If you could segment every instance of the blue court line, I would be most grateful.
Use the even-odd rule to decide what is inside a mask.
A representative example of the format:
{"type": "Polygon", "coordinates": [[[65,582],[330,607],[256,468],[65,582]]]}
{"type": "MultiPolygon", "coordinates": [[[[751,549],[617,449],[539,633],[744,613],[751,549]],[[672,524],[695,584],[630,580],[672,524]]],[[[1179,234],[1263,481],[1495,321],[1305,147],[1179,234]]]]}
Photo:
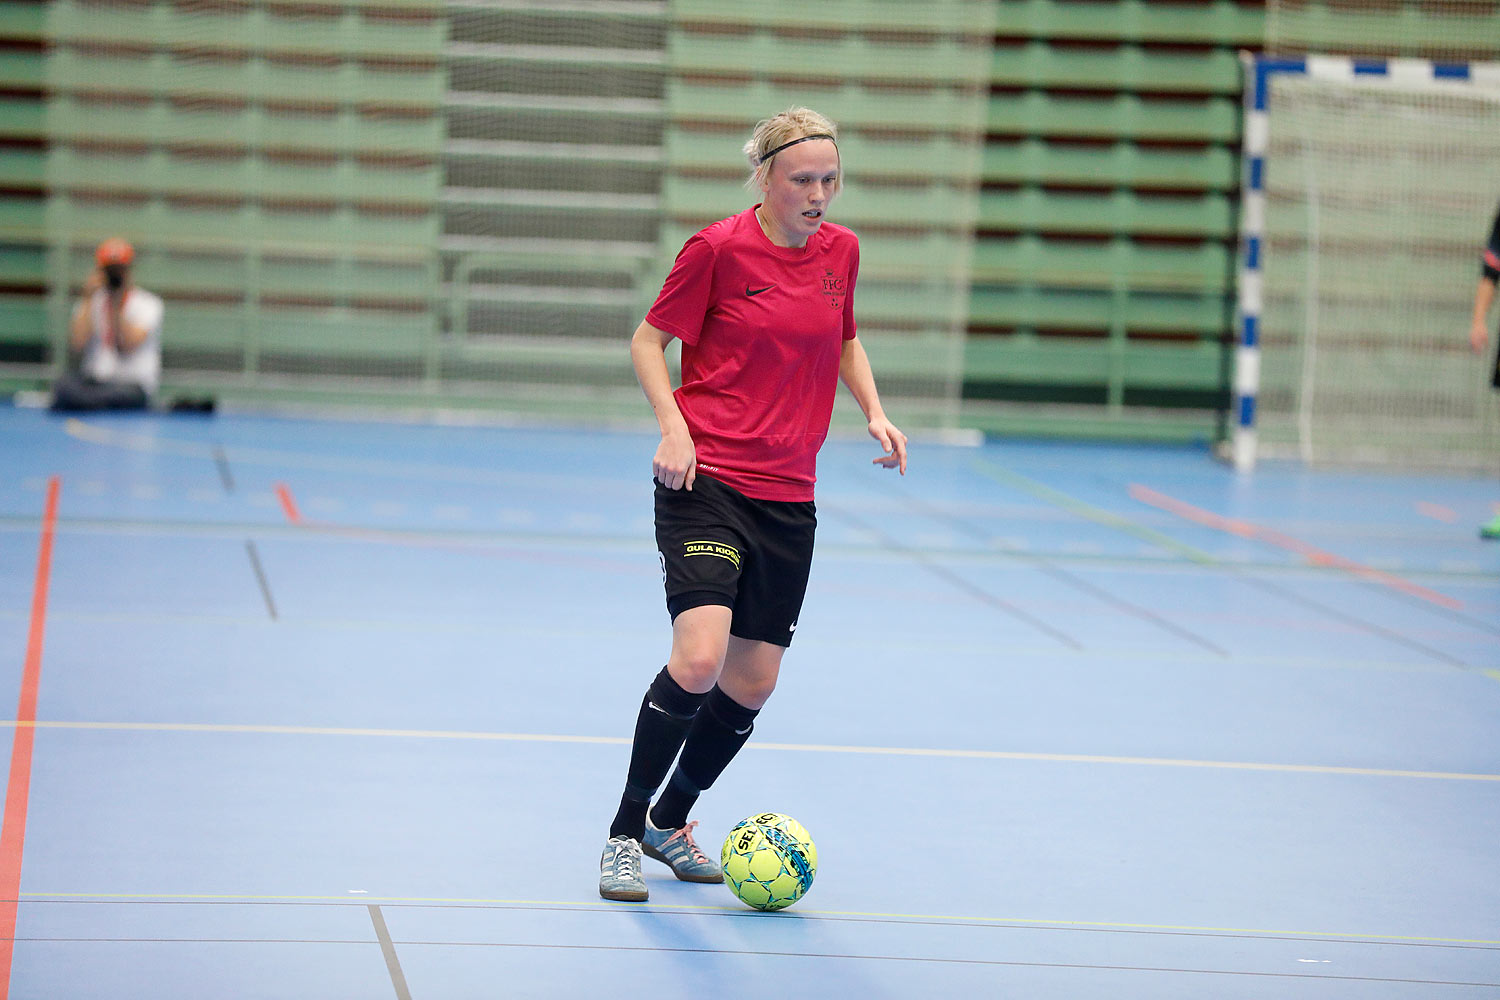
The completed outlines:
{"type": "Polygon", "coordinates": [[[273,621],[278,618],[276,607],[266,574],[259,556],[258,551],[253,540],[246,540],[245,547],[251,566],[270,617],[273,621]]]}
{"type": "MultiPolygon", "coordinates": [[[[1122,598],[1105,588],[1096,585],[1054,564],[1052,555],[1033,554],[1001,539],[1003,552],[1070,586],[1083,591],[1118,610],[1147,621],[1180,638],[1185,639],[1221,657],[1229,657],[1228,651],[1204,637],[1157,614],[1122,598]]],[[[991,536],[965,518],[945,512],[904,492],[900,498],[909,509],[923,516],[950,524],[969,537],[986,542],[992,541],[991,536]]]]}
{"type": "Polygon", "coordinates": [[[835,513],[861,530],[880,540],[882,548],[909,558],[937,577],[980,602],[1005,613],[1035,628],[1075,651],[1083,651],[1083,646],[1077,639],[985,589],[969,581],[932,558],[927,552],[907,547],[896,539],[843,508],[824,504],[824,512],[835,513]]]}
{"type": "Polygon", "coordinates": [[[216,442],[213,446],[212,452],[225,492],[231,495],[235,490],[235,482],[223,448],[216,442]]]}
{"type": "Polygon", "coordinates": [[[1219,559],[1212,555],[1118,514],[1100,508],[985,460],[975,459],[970,464],[980,473],[1000,483],[1056,505],[1086,519],[1130,534],[1182,556],[1192,562],[1226,571],[1240,581],[1297,605],[1312,609],[1342,622],[1458,668],[1466,670],[1473,669],[1471,665],[1443,651],[1385,627],[1331,607],[1304,595],[1292,594],[1273,583],[1247,572],[1247,567],[1219,559]]]}
{"type": "Polygon", "coordinates": [[[1167,494],[1133,482],[1127,490],[1133,498],[1184,519],[1219,531],[1262,542],[1299,554],[1313,567],[1335,569],[1347,573],[1367,585],[1387,588],[1388,595],[1408,602],[1430,614],[1436,614],[1469,627],[1500,637],[1500,628],[1463,612],[1463,602],[1451,596],[1419,585],[1402,577],[1361,564],[1311,545],[1299,539],[1246,520],[1227,518],[1191,505],[1167,494]]]}
{"type": "Polygon", "coordinates": [[[394,989],[399,1000],[411,1000],[409,988],[395,951],[394,944],[379,906],[375,904],[367,904],[367,909],[371,918],[394,989]]]}
{"type": "Polygon", "coordinates": [[[1138,483],[1131,483],[1127,488],[1127,494],[1136,500],[1196,524],[1279,548],[1297,554],[1312,565],[1337,569],[1366,582],[1371,582],[1450,610],[1460,610],[1464,603],[1448,595],[1426,588],[1391,573],[1358,563],[1347,558],[1312,545],[1301,539],[1244,519],[1225,517],[1138,483]]]}
{"type": "Polygon", "coordinates": [[[1225,566],[1223,560],[1164,533],[1145,526],[1125,516],[1100,508],[1005,468],[983,459],[973,459],[970,466],[987,478],[1045,501],[1093,522],[1122,531],[1201,565],[1216,567],[1225,566]]]}

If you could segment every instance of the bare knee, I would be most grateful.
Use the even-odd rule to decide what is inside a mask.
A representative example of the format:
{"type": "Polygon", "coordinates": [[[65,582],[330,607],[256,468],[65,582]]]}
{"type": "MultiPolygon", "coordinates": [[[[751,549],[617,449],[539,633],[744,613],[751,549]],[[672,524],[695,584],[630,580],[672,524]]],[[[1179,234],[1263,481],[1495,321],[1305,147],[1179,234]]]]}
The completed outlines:
{"type": "Polygon", "coordinates": [[[685,691],[700,695],[711,689],[719,678],[723,663],[723,654],[711,648],[702,647],[686,648],[674,647],[668,665],[669,673],[685,691]]]}
{"type": "Polygon", "coordinates": [[[673,678],[685,690],[698,695],[709,691],[717,681],[723,668],[729,641],[730,609],[722,606],[702,606],[681,612],[674,621],[672,650],[667,667],[673,678]]]}
{"type": "Polygon", "coordinates": [[[745,708],[758,710],[768,701],[775,688],[779,675],[779,666],[785,649],[765,642],[752,641],[731,637],[725,662],[718,684],[728,696],[745,708]]]}
{"type": "Polygon", "coordinates": [[[737,703],[745,708],[759,711],[766,703],[775,689],[775,679],[763,680],[749,680],[738,677],[732,679],[726,674],[720,678],[719,685],[724,692],[737,703]]]}

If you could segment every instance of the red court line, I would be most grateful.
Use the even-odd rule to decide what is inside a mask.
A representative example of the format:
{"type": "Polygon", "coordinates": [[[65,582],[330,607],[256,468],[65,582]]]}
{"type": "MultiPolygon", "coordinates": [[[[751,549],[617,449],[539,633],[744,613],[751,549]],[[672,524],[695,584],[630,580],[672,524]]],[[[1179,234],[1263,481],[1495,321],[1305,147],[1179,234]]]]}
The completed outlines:
{"type": "Polygon", "coordinates": [[[1445,506],[1425,501],[1420,501],[1415,504],[1417,511],[1425,516],[1450,524],[1457,523],[1459,516],[1457,512],[1445,506]]]}
{"type": "Polygon", "coordinates": [[[302,520],[300,513],[289,489],[286,484],[278,482],[275,486],[275,491],[286,517],[290,523],[300,524],[302,520]]]}
{"type": "Polygon", "coordinates": [[[60,484],[60,479],[54,475],[49,481],[44,511],[25,660],[16,717],[9,776],[0,831],[0,1000],[7,1000],[9,993],[19,896],[35,729],[31,724],[35,722],[41,668],[46,609],[60,484]]]}
{"type": "Polygon", "coordinates": [[[1312,565],[1336,568],[1441,606],[1456,610],[1464,607],[1463,602],[1389,573],[1358,563],[1295,538],[1250,522],[1225,517],[1192,505],[1139,484],[1129,484],[1128,491],[1133,498],[1194,522],[1242,537],[1267,543],[1300,554],[1312,565]]]}

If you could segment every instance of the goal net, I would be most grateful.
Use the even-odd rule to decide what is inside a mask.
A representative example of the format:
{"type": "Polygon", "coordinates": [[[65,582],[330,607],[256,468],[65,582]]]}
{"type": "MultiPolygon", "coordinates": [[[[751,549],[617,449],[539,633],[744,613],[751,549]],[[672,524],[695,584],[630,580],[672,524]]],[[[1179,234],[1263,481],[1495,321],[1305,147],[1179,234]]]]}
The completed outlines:
{"type": "MultiPolygon", "coordinates": [[[[1491,467],[1500,462],[1500,395],[1489,389],[1490,359],[1474,356],[1467,335],[1482,246],[1500,198],[1500,65],[1443,66],[1412,59],[1365,63],[1315,57],[1282,62],[1282,71],[1254,73],[1252,85],[1263,88],[1263,121],[1247,120],[1247,153],[1262,138],[1261,195],[1247,189],[1247,219],[1263,211],[1259,249],[1259,385],[1254,410],[1260,455],[1294,454],[1307,461],[1491,467]]],[[[1253,218],[1246,242],[1256,238],[1253,218]]]]}

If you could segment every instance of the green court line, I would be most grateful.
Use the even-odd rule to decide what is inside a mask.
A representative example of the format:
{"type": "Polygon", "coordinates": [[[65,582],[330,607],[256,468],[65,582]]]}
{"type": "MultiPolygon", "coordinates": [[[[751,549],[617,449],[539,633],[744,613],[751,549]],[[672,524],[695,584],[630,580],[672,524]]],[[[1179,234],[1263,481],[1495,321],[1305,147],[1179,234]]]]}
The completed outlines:
{"type": "MultiPolygon", "coordinates": [[[[753,742],[746,749],[758,751],[1056,763],[1101,764],[1372,777],[1462,781],[1500,782],[1500,774],[1428,771],[1340,766],[1223,761],[1144,757],[931,748],[917,748],[753,742]]],[[[239,724],[58,721],[21,722],[0,719],[0,728],[23,726],[54,730],[73,730],[329,736],[609,745],[629,745],[630,738],[550,734],[239,724]]]]}
{"type": "Polygon", "coordinates": [[[1221,566],[1221,560],[1207,552],[1182,542],[1171,536],[1140,524],[1124,516],[1095,506],[983,459],[973,459],[970,466],[985,476],[1003,485],[1013,488],[1091,521],[1123,532],[1184,557],[1193,562],[1207,566],[1221,566]]]}
{"type": "MultiPolygon", "coordinates": [[[[368,907],[374,905],[492,908],[555,908],[606,913],[620,911],[755,916],[753,912],[734,905],[700,905],[675,903],[658,907],[645,903],[605,903],[598,901],[513,899],[478,897],[426,897],[372,896],[364,894],[325,895],[202,893],[118,893],[21,891],[22,900],[41,902],[102,902],[324,905],[330,904],[368,907]]],[[[1273,929],[972,915],[968,916],[877,911],[840,911],[798,907],[797,914],[805,918],[900,921],[940,924],[973,924],[1023,928],[1068,929],[1336,940],[1357,943],[1403,943],[1476,947],[1500,947],[1500,939],[1467,938],[1351,932],[1295,931],[1273,929]]]]}

